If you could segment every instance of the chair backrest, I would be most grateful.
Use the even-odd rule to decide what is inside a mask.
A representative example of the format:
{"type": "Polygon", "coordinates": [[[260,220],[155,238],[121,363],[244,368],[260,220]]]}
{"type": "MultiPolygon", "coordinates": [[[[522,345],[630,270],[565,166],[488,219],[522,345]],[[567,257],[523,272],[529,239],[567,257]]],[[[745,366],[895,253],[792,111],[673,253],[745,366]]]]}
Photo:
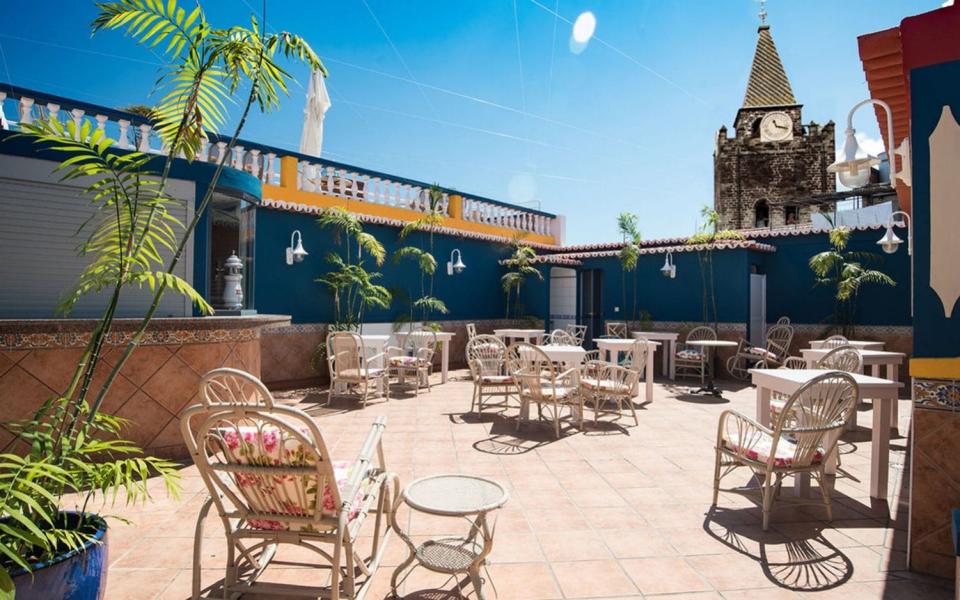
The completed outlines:
{"type": "Polygon", "coordinates": [[[624,358],[621,363],[621,365],[633,371],[637,374],[638,378],[644,374],[646,365],[647,354],[650,350],[650,345],[646,344],[646,340],[637,339],[628,351],[624,353],[624,358]]]}
{"type": "Polygon", "coordinates": [[[473,339],[477,334],[476,325],[473,323],[467,323],[466,328],[468,340],[473,339]]]}
{"type": "Polygon", "coordinates": [[[717,335],[713,328],[706,326],[699,326],[692,329],[687,335],[685,339],[688,342],[692,341],[715,340],[717,339],[717,335]]]}
{"type": "Polygon", "coordinates": [[[626,322],[607,322],[605,330],[607,335],[622,338],[627,338],[628,330],[626,322]]]}
{"type": "Polygon", "coordinates": [[[604,383],[603,392],[623,396],[633,396],[636,392],[639,382],[640,374],[637,370],[623,366],[604,363],[597,367],[597,378],[604,383]]]}
{"type": "Polygon", "coordinates": [[[200,392],[200,402],[207,407],[257,405],[263,405],[269,408],[275,403],[272,394],[260,380],[247,372],[231,368],[219,368],[210,371],[203,376],[199,384],[200,392]]]}
{"type": "Polygon", "coordinates": [[[780,368],[789,369],[803,369],[807,368],[807,363],[805,359],[801,357],[791,356],[787,356],[784,360],[780,368]]]}
{"type": "Polygon", "coordinates": [[[509,374],[513,377],[520,389],[521,395],[535,402],[551,402],[552,395],[545,392],[552,390],[556,382],[557,372],[549,356],[536,346],[523,342],[518,342],[511,345],[508,349],[507,366],[509,374]]]}
{"type": "Polygon", "coordinates": [[[790,318],[787,316],[781,316],[776,322],[777,325],[789,325],[791,322],[790,318]]]}
{"type": "Polygon", "coordinates": [[[791,467],[806,467],[818,460],[825,460],[832,450],[853,411],[859,396],[858,385],[849,373],[834,371],[816,377],[803,385],[787,400],[773,431],[773,446],[770,450],[770,461],[768,468],[773,467],[777,454],[777,446],[785,440],[792,442],[794,450],[791,467]]]}
{"type": "Polygon", "coordinates": [[[766,350],[773,353],[779,361],[788,356],[794,333],[793,327],[786,325],[775,325],[768,330],[766,338],[766,350]]]}
{"type": "Polygon", "coordinates": [[[353,332],[335,332],[327,335],[327,353],[331,371],[331,376],[335,377],[347,371],[356,371],[362,368],[363,356],[363,343],[360,335],[353,332]]]}
{"type": "Polygon", "coordinates": [[[579,345],[573,335],[565,330],[561,329],[557,329],[550,333],[547,343],[551,345],[571,345],[575,346],[579,345]]]}
{"type": "Polygon", "coordinates": [[[841,346],[831,350],[820,359],[817,363],[817,368],[828,369],[850,373],[859,373],[862,369],[862,356],[858,349],[851,346],[841,346]]]}
{"type": "Polygon", "coordinates": [[[300,409],[263,402],[235,402],[232,395],[224,395],[221,391],[244,379],[248,389],[255,389],[264,385],[251,375],[233,370],[219,369],[206,375],[200,382],[201,402],[185,410],[181,419],[181,433],[196,465],[222,517],[242,519],[250,527],[258,529],[299,529],[309,526],[319,529],[335,526],[341,499],[333,466],[319,430],[313,419],[300,409]]]}
{"type": "Polygon", "coordinates": [[[505,369],[507,354],[507,347],[501,339],[492,335],[477,335],[468,341],[465,350],[468,365],[474,377],[496,375],[502,375],[505,369]]]}
{"type": "Polygon", "coordinates": [[[832,335],[825,339],[822,345],[823,348],[836,348],[848,345],[848,340],[845,336],[837,334],[838,335],[832,335]]]}
{"type": "Polygon", "coordinates": [[[585,338],[587,330],[588,329],[586,325],[568,324],[565,329],[569,333],[573,336],[576,341],[576,345],[583,345],[585,338]]]}

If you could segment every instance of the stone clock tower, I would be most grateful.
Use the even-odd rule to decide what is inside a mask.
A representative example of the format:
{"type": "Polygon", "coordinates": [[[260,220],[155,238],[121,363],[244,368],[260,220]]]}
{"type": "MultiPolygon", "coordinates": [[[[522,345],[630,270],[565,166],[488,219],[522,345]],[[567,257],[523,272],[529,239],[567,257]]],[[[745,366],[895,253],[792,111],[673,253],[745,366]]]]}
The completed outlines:
{"type": "Polygon", "coordinates": [[[833,121],[821,126],[813,122],[802,124],[801,106],[796,100],[772,37],[769,25],[764,23],[759,26],[757,44],[744,101],[735,118],[733,135],[729,138],[726,125],[718,130],[714,158],[714,208],[719,214],[722,227],[732,229],[775,226],[809,222],[810,207],[796,205],[797,200],[835,191],[835,178],[825,170],[835,159],[835,134],[833,121]]]}

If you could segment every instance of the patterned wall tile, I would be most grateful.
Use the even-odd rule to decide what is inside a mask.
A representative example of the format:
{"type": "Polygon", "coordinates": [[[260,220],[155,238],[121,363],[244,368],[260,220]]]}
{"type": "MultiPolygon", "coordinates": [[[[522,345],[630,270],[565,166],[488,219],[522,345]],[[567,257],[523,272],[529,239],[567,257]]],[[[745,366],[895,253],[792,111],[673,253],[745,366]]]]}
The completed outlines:
{"type": "Polygon", "coordinates": [[[915,378],[913,384],[915,405],[931,409],[939,409],[953,411],[960,411],[960,380],[948,380],[915,378]]]}

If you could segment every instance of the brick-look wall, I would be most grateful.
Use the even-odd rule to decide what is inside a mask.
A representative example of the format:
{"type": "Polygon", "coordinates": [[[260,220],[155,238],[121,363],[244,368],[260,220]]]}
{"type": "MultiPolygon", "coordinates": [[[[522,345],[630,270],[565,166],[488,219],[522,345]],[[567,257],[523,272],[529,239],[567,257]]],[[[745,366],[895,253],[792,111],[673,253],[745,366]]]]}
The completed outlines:
{"type": "MultiPolygon", "coordinates": [[[[801,111],[799,107],[760,109],[741,109],[736,118],[734,136],[728,137],[726,126],[719,129],[714,160],[715,176],[714,207],[721,217],[721,227],[733,229],[754,227],[755,207],[760,200],[765,200],[769,208],[769,226],[785,225],[784,203],[835,191],[835,178],[825,170],[835,159],[835,127],[831,121],[822,126],[812,123],[805,125],[801,123],[801,111]],[[766,114],[775,110],[789,113],[794,122],[793,139],[779,142],[762,142],[754,129],[755,122],[766,114]]],[[[810,212],[818,208],[802,207],[799,212],[799,223],[810,222],[810,212]]]]}

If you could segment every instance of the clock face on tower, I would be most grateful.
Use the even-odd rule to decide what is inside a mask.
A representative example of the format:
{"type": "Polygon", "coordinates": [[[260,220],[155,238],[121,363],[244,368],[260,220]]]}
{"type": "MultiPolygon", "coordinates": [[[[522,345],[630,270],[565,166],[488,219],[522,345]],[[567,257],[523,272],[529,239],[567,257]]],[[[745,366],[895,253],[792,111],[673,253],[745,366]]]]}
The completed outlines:
{"type": "Polygon", "coordinates": [[[771,141],[782,141],[792,139],[793,135],[793,125],[791,117],[786,112],[777,111],[765,115],[761,121],[759,129],[762,142],[771,141]]]}

